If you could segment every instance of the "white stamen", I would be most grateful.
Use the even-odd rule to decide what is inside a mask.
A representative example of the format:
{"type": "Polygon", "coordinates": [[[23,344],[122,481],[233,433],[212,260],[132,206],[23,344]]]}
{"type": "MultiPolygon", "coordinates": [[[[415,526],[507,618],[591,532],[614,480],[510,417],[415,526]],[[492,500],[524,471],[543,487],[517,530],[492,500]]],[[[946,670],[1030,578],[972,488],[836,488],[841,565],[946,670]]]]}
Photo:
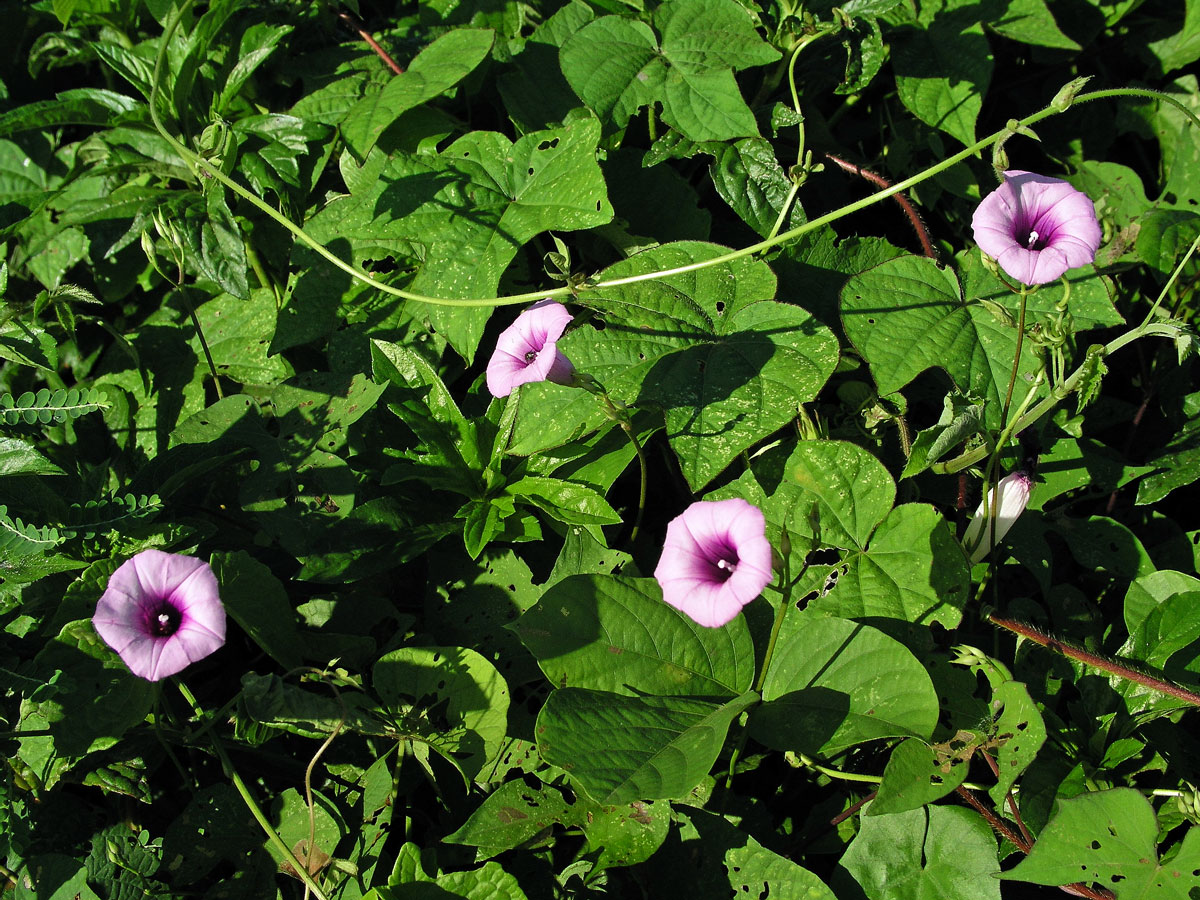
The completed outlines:
{"type": "Polygon", "coordinates": [[[718,568],[723,569],[727,569],[731,571],[735,568],[734,564],[727,560],[723,559],[719,559],[717,563],[718,568]]]}
{"type": "Polygon", "coordinates": [[[157,616],[160,626],[165,627],[169,626],[170,619],[169,615],[165,613],[161,613],[157,616]]]}
{"type": "Polygon", "coordinates": [[[1039,241],[1039,236],[1037,231],[1031,229],[1028,236],[1027,241],[1027,247],[1031,248],[1039,241]]]}

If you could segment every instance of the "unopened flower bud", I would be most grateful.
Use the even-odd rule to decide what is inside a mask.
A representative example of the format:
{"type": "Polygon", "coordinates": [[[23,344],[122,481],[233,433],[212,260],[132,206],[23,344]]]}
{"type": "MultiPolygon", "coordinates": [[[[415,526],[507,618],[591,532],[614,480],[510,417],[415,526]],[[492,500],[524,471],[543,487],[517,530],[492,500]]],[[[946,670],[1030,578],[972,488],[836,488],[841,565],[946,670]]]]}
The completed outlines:
{"type": "Polygon", "coordinates": [[[1079,93],[1089,80],[1090,76],[1075,79],[1063,86],[1051,101],[1050,106],[1059,112],[1064,112],[1070,107],[1079,93]]]}
{"type": "Polygon", "coordinates": [[[1019,470],[1003,478],[990,492],[986,502],[978,507],[963,536],[963,544],[970,554],[973,564],[982,561],[993,547],[993,541],[1000,542],[1029,503],[1033,482],[1029,474],[1019,470]],[[993,532],[992,522],[994,518],[995,523],[993,532]]]}

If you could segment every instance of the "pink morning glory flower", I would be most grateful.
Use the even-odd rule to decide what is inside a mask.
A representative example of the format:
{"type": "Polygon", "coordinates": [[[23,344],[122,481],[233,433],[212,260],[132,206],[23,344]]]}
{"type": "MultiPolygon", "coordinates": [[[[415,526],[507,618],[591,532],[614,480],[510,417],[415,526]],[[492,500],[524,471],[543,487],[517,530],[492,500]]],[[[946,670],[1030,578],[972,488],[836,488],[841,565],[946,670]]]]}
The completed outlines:
{"type": "Polygon", "coordinates": [[[772,578],[772,548],[765,535],[765,519],[760,509],[743,500],[735,499],[696,502],[669,523],[661,557],[655,572],[666,602],[705,627],[720,627],[735,618],[743,606],[757,598],[772,578]]]}
{"type": "Polygon", "coordinates": [[[1038,285],[1054,281],[1069,269],[1093,263],[1101,238],[1101,231],[1092,201],[1065,181],[1019,170],[1006,171],[1004,183],[981,201],[973,216],[972,225],[975,239],[982,251],[991,256],[1008,275],[1026,285],[1038,285]]]}
{"type": "Polygon", "coordinates": [[[556,343],[572,318],[563,305],[548,298],[528,308],[500,335],[486,371],[488,389],[496,397],[507,397],[514,389],[522,384],[547,380],[562,384],[570,384],[574,371],[573,365],[557,348],[556,343]]]}
{"type": "Polygon", "coordinates": [[[194,557],[148,549],[127,560],[111,576],[92,620],[97,633],[122,659],[134,674],[154,682],[170,676],[219,649],[225,642],[226,620],[224,608],[219,598],[217,580],[209,564],[194,557]]]}
{"type": "Polygon", "coordinates": [[[1016,471],[1003,478],[990,490],[985,514],[985,504],[981,502],[963,536],[963,544],[970,553],[973,564],[981,562],[993,548],[991,520],[993,512],[995,516],[995,542],[1001,541],[1027,506],[1034,482],[1029,474],[1023,471],[1016,471]]]}

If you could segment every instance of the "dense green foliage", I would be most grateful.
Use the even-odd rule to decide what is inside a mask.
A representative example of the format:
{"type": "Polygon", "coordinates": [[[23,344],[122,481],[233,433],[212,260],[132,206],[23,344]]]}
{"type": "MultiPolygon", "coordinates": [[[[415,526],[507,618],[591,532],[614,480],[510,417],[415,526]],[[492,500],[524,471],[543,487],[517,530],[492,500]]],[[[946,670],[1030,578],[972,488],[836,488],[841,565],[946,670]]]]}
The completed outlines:
{"type": "Polygon", "coordinates": [[[775,897],[799,900],[960,900],[1074,893],[1125,900],[1182,900],[1200,893],[1200,696],[1199,400],[1193,342],[1200,268],[1200,3],[1195,0],[813,0],[431,0],[417,4],[314,0],[0,0],[0,402],[0,890],[18,898],[405,898],[775,897]],[[147,547],[209,561],[230,621],[226,646],[167,681],[135,677],[90,622],[113,571],[147,547]],[[667,524],[694,500],[738,497],[763,510],[779,578],[727,626],[707,629],[664,602],[654,573],[667,524]],[[971,214],[1008,168],[1061,177],[1093,199],[1104,235],[1095,261],[1033,291],[1018,290],[973,243],[971,214]],[[575,319],[557,345],[581,376],[573,383],[529,382],[504,399],[489,395],[484,367],[515,310],[546,296],[565,302],[575,319]],[[1035,473],[1029,508],[985,562],[972,564],[960,538],[986,487],[1016,468],[1035,473]]]}

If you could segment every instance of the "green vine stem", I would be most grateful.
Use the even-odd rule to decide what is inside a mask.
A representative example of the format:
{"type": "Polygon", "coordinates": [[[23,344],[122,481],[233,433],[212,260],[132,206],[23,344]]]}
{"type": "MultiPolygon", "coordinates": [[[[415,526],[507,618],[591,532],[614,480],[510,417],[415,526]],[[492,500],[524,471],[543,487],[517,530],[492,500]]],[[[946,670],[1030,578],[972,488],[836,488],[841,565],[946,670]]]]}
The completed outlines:
{"type": "MultiPolygon", "coordinates": [[[[1181,334],[1179,326],[1167,323],[1146,323],[1104,345],[1095,345],[1089,349],[1083,362],[1067,379],[1052,389],[1050,396],[1046,397],[1027,412],[1015,418],[1004,431],[1008,434],[1018,433],[1036,422],[1064,399],[1076,391],[1093,371],[1096,364],[1117,350],[1142,337],[1154,335],[1176,338],[1181,334]]],[[[938,474],[953,474],[977,464],[990,454],[991,448],[985,445],[966,452],[951,460],[930,466],[930,470],[938,474]]]]}
{"type": "Polygon", "coordinates": [[[727,263],[768,250],[911,188],[971,157],[1013,133],[1064,111],[1072,105],[1113,97],[1144,96],[1174,105],[1199,129],[1200,120],[1180,102],[1169,95],[1145,89],[1127,88],[1100,90],[1076,96],[1062,103],[1057,98],[1044,108],[972,144],[917,174],[777,235],[738,250],[682,266],[574,287],[561,287],[500,297],[477,299],[454,299],[416,294],[384,283],[341,259],[263,200],[230,178],[218,168],[189,149],[165,128],[158,111],[163,69],[169,43],[194,0],[186,0],[175,11],[165,28],[156,56],[148,109],[155,129],[194,171],[197,167],[268,216],[331,264],[358,280],[380,291],[410,301],[453,307],[492,307],[521,304],[544,299],[562,299],[575,294],[577,290],[609,288],[664,278],[727,263]]]}
{"type": "MultiPolygon", "coordinates": [[[[298,877],[317,900],[328,900],[327,896],[309,873],[307,867],[300,862],[272,826],[264,814],[230,759],[221,741],[214,732],[210,736],[210,741],[226,776],[231,782],[250,812],[265,834],[269,842],[282,854],[285,861],[290,861],[298,877]]],[[[173,678],[179,691],[201,721],[206,721],[208,717],[194,696],[182,681],[173,678]]]]}
{"type": "MultiPolygon", "coordinates": [[[[791,593],[793,584],[790,578],[790,539],[785,529],[782,549],[780,554],[782,561],[779,584],[780,597],[762,664],[753,686],[752,690],[761,697],[762,691],[784,619],[791,602],[791,593]]],[[[747,742],[749,730],[743,723],[738,741],[731,752],[725,783],[726,792],[730,788],[737,761],[747,742]]]]}

